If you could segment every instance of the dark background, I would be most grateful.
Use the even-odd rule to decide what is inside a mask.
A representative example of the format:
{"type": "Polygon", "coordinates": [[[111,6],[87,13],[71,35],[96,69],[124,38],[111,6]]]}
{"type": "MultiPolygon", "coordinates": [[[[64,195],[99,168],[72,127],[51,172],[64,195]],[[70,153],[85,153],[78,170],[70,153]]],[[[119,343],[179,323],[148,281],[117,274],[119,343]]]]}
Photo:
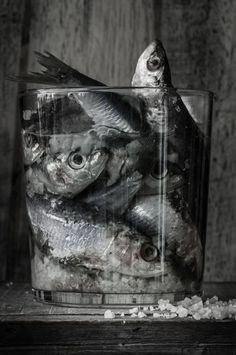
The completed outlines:
{"type": "Polygon", "coordinates": [[[129,85],[139,55],[156,36],[162,40],[166,49],[172,71],[174,85],[178,87],[212,90],[216,95],[212,131],[212,141],[208,228],[205,263],[205,281],[236,281],[236,118],[236,1],[232,0],[68,0],[1,0],[0,5],[0,280],[24,281],[30,278],[26,215],[24,201],[24,190],[19,118],[17,112],[17,94],[21,87],[14,83],[3,80],[6,74],[23,72],[39,69],[32,51],[48,50],[79,70],[109,85],[129,85]]]}

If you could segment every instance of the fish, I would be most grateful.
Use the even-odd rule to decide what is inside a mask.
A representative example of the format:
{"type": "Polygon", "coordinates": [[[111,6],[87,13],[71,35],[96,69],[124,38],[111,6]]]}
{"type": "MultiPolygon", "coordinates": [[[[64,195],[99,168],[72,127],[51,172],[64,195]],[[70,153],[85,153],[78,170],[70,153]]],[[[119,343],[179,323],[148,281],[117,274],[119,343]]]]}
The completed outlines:
{"type": "Polygon", "coordinates": [[[26,172],[27,191],[29,195],[36,193],[42,194],[47,193],[57,194],[71,198],[79,193],[96,180],[103,171],[106,165],[109,155],[105,149],[96,147],[93,143],[93,137],[90,142],[86,133],[83,135],[75,134],[75,142],[71,141],[70,135],[67,142],[62,143],[61,148],[56,148],[58,143],[55,136],[51,137],[51,151],[49,146],[46,150],[46,153],[43,157],[40,162],[33,164],[26,172]]]}
{"type": "Polygon", "coordinates": [[[114,215],[122,215],[127,209],[130,203],[136,194],[142,186],[142,175],[136,171],[130,175],[126,176],[122,178],[115,184],[109,187],[106,183],[93,190],[89,189],[88,194],[84,197],[79,200],[83,202],[90,205],[95,206],[101,210],[105,210],[114,215]]]}
{"type": "Polygon", "coordinates": [[[31,226],[35,243],[44,255],[63,266],[82,266],[91,270],[95,269],[105,271],[109,271],[141,278],[157,277],[164,274],[160,264],[158,249],[154,246],[149,238],[139,234],[135,231],[131,229],[121,221],[109,219],[107,213],[103,213],[95,209],[90,209],[82,204],[75,203],[73,200],[61,199],[52,204],[50,200],[36,194],[33,198],[27,198],[27,210],[31,222],[31,226]]]}
{"type": "Polygon", "coordinates": [[[175,190],[172,195],[170,194],[142,196],[137,196],[130,206],[124,217],[125,222],[137,229],[138,232],[144,234],[152,239],[154,244],[160,249],[162,249],[166,260],[172,260],[177,269],[185,271],[180,273],[185,275],[185,272],[193,278],[201,279],[202,275],[203,255],[201,242],[198,231],[187,210],[184,202],[175,190]]]}
{"type": "Polygon", "coordinates": [[[209,153],[208,144],[203,133],[188,111],[179,94],[172,84],[170,67],[164,47],[160,40],[155,40],[146,48],[139,58],[137,64],[136,69],[131,82],[134,89],[146,101],[146,119],[152,130],[158,133],[163,137],[161,142],[163,153],[160,158],[159,165],[164,167],[163,170],[168,169],[168,160],[174,152],[176,156],[175,163],[181,171],[181,174],[185,181],[185,189],[184,194],[190,207],[190,212],[194,222],[199,223],[199,217],[197,211],[196,201],[198,201],[198,195],[201,188],[201,182],[205,167],[209,161],[209,153]],[[134,87],[146,87],[140,90],[134,87]]]}
{"type": "Polygon", "coordinates": [[[154,131],[167,134],[167,143],[178,152],[180,156],[179,161],[180,166],[183,167],[185,163],[189,163],[192,143],[199,139],[199,143],[204,144],[204,137],[199,127],[189,113],[180,96],[172,84],[170,68],[167,56],[163,45],[160,40],[155,40],[146,48],[139,58],[137,64],[131,83],[132,87],[146,87],[147,90],[143,89],[141,95],[145,96],[147,109],[146,116],[147,120],[154,131]],[[154,90],[148,90],[148,87],[156,89],[154,90]]]}
{"type": "MultiPolygon", "coordinates": [[[[140,132],[146,132],[148,128],[146,122],[142,118],[142,110],[143,104],[140,99],[127,97],[128,95],[118,93],[110,90],[104,91],[99,91],[77,90],[67,94],[71,99],[71,101],[75,100],[84,111],[94,122],[94,128],[100,137],[115,136],[139,136],[140,132]]],[[[97,87],[104,88],[105,84],[88,77],[69,66],[47,51],[45,56],[37,51],[36,54],[39,63],[47,69],[41,73],[36,73],[19,76],[9,76],[8,78],[12,80],[26,82],[45,84],[53,84],[57,86],[76,87],[97,87]]]]}
{"type": "Polygon", "coordinates": [[[129,101],[129,97],[123,93],[119,93],[112,90],[90,90],[73,91],[68,94],[70,98],[75,100],[82,108],[85,112],[94,122],[93,128],[101,139],[108,136],[115,137],[121,137],[126,136],[134,139],[140,137],[140,136],[149,134],[149,128],[146,122],[143,118],[143,113],[144,105],[141,99],[136,99],[136,104],[134,104],[134,99],[129,101]]]}
{"type": "Polygon", "coordinates": [[[31,74],[18,75],[8,75],[8,79],[19,82],[34,83],[42,84],[47,85],[51,85],[68,87],[89,86],[106,86],[103,83],[87,76],[75,69],[65,63],[58,58],[54,55],[47,51],[45,51],[45,54],[35,51],[35,53],[38,63],[47,69],[40,73],[36,72],[32,72],[31,74]]]}

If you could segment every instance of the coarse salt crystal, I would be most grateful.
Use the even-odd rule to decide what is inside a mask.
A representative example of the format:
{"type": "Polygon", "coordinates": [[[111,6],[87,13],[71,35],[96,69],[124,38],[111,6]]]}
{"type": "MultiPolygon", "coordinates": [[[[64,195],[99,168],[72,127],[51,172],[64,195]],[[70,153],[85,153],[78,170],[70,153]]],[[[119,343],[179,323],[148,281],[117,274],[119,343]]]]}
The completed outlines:
{"type": "Polygon", "coordinates": [[[195,295],[191,297],[192,303],[197,303],[201,301],[202,301],[201,297],[200,297],[196,295],[195,295]]]}
{"type": "Polygon", "coordinates": [[[126,316],[125,315],[123,312],[119,315],[122,317],[126,316]]]}
{"type": "Polygon", "coordinates": [[[195,320],[200,320],[201,319],[201,315],[200,314],[196,312],[197,313],[195,313],[192,315],[195,320]]]}
{"type": "Polygon", "coordinates": [[[190,298],[186,297],[185,296],[184,300],[180,301],[176,304],[181,305],[184,307],[187,308],[192,305],[192,300],[190,298]]]}
{"type": "Polygon", "coordinates": [[[213,296],[213,297],[209,299],[209,303],[212,303],[210,304],[215,303],[218,301],[218,297],[217,296],[213,296]]]}
{"type": "Polygon", "coordinates": [[[158,318],[162,315],[158,312],[154,312],[153,314],[153,318],[158,318]]]}
{"type": "Polygon", "coordinates": [[[201,299],[200,301],[195,303],[191,306],[190,305],[189,309],[191,312],[195,312],[203,308],[203,303],[201,299]]]}
{"type": "Polygon", "coordinates": [[[104,314],[104,318],[108,319],[112,319],[116,317],[115,316],[114,312],[113,312],[110,310],[106,310],[104,314]]]}
{"type": "Polygon", "coordinates": [[[182,306],[178,306],[176,312],[180,318],[184,318],[187,317],[188,313],[188,310],[182,306]]]}
{"type": "Polygon", "coordinates": [[[138,313],[139,310],[138,307],[133,307],[135,308],[129,309],[129,313],[131,314],[138,313]]]}
{"type": "Polygon", "coordinates": [[[177,317],[177,314],[175,313],[166,313],[165,316],[165,318],[170,319],[177,317]]]}
{"type": "Polygon", "coordinates": [[[174,318],[178,316],[177,315],[175,312],[171,312],[170,314],[170,318],[174,318]]]}
{"type": "Polygon", "coordinates": [[[143,318],[147,316],[144,312],[140,311],[138,313],[138,317],[141,318],[143,318]]]}
{"type": "Polygon", "coordinates": [[[177,307],[173,305],[170,304],[170,306],[168,308],[169,311],[173,313],[176,313],[177,309],[177,307]]]}

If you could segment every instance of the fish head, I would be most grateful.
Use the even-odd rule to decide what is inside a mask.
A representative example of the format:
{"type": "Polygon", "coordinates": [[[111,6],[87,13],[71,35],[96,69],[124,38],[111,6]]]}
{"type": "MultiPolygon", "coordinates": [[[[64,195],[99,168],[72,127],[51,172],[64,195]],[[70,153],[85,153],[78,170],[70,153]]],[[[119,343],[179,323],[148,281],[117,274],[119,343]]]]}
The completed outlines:
{"type": "Polygon", "coordinates": [[[172,86],[171,81],[171,77],[168,60],[166,54],[165,50],[160,40],[154,40],[144,51],[139,58],[137,63],[135,72],[132,81],[132,86],[137,87],[153,87],[172,86]]]}
{"type": "Polygon", "coordinates": [[[130,228],[119,233],[115,239],[113,244],[113,248],[110,253],[110,259],[111,264],[119,265],[120,272],[127,275],[138,277],[142,277],[146,278],[151,277],[158,277],[162,275],[163,271],[162,266],[160,260],[160,256],[158,248],[152,243],[150,239],[137,233],[136,231],[131,231],[130,228]]]}
{"type": "Polygon", "coordinates": [[[80,192],[97,179],[104,169],[108,158],[107,152],[103,149],[96,149],[87,154],[82,151],[80,147],[76,147],[78,148],[70,152],[63,152],[46,158],[43,163],[43,170],[45,173],[46,178],[44,182],[46,187],[49,192],[60,194],[63,196],[72,197],[80,192]]]}

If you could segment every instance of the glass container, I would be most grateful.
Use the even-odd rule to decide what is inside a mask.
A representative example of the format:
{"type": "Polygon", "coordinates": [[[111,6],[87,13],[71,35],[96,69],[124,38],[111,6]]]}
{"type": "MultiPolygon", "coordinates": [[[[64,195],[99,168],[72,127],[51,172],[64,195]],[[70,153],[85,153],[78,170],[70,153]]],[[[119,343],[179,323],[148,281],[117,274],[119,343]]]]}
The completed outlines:
{"type": "Polygon", "coordinates": [[[140,88],[93,87],[89,88],[51,88],[26,91],[21,97],[22,127],[26,188],[26,199],[30,225],[30,245],[32,285],[36,298],[44,301],[69,305],[151,304],[162,298],[173,300],[201,292],[206,231],[212,103],[213,95],[209,91],[187,90],[168,88],[140,88]]]}

